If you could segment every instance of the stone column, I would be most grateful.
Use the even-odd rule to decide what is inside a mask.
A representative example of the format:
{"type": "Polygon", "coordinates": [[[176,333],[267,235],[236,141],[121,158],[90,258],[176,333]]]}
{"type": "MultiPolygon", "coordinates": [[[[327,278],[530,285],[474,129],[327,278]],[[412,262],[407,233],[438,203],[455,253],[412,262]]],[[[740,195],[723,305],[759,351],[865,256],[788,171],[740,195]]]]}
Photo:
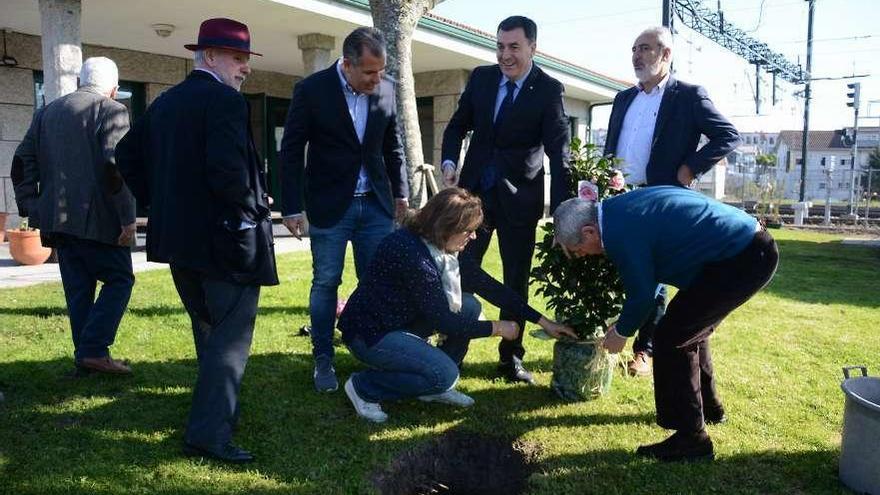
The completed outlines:
{"type": "Polygon", "coordinates": [[[81,0],[38,0],[41,19],[42,49],[44,87],[46,103],[77,89],[77,79],[82,63],[81,34],[81,0]]]}
{"type": "Polygon", "coordinates": [[[303,77],[306,77],[314,73],[329,67],[331,63],[331,52],[335,46],[335,37],[319,33],[310,33],[297,36],[298,47],[302,52],[304,70],[303,77]]]}
{"type": "MultiPolygon", "coordinates": [[[[433,151],[432,156],[426,156],[425,161],[435,165],[435,175],[439,187],[443,188],[442,181],[441,160],[442,136],[448,123],[458,106],[458,101],[465,88],[470,72],[462,69],[423,72],[415,74],[415,89],[417,97],[433,97],[433,151]]],[[[467,141],[462,146],[462,158],[467,148],[467,141]]]]}

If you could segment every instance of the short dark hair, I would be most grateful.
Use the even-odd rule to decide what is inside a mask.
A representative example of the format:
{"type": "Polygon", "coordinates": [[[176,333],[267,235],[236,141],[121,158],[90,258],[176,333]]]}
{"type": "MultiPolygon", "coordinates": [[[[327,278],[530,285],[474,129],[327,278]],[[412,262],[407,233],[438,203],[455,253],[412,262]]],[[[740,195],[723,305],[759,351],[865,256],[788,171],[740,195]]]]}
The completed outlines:
{"type": "Polygon", "coordinates": [[[476,196],[463,189],[455,187],[451,187],[441,191],[435,195],[418,211],[404,221],[405,226],[410,230],[428,241],[441,250],[452,236],[470,230],[476,230],[482,223],[483,217],[481,200],[476,196]]]}
{"type": "Polygon", "coordinates": [[[343,43],[343,57],[351,62],[355,66],[359,65],[361,57],[365,49],[369,51],[374,56],[379,57],[385,55],[386,51],[386,43],[384,35],[380,30],[373,27],[359,27],[350,33],[345,39],[343,43]]]}
{"type": "Polygon", "coordinates": [[[535,43],[537,38],[537,27],[534,21],[524,16],[510,16],[502,21],[498,26],[498,31],[504,31],[508,32],[519,28],[523,29],[524,35],[531,43],[535,43]]]}

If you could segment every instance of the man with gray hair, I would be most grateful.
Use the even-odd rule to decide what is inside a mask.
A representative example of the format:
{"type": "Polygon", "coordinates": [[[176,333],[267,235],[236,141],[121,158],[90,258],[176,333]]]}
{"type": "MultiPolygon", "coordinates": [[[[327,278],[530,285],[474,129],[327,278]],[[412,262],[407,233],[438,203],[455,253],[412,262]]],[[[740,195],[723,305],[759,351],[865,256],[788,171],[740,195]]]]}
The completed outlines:
{"type": "Polygon", "coordinates": [[[285,226],[298,238],[305,228],[304,212],[308,216],[313,275],[309,304],[314,362],[313,380],[317,392],[337,391],[338,383],[333,365],[334,350],[332,340],[337,310],[338,291],[343,271],[347,242],[352,242],[356,274],[361,279],[381,240],[392,231],[394,217],[402,217],[407,207],[408,187],[403,148],[397,130],[396,92],[393,81],[385,76],[386,50],[384,35],[377,28],[361,27],[348,34],[343,43],[343,57],[328,68],[311,75],[296,84],[287,118],[281,148],[282,211],[285,226]]]}
{"type": "Polygon", "coordinates": [[[770,281],[777,266],[778,252],[775,242],[753,217],[740,210],[709,198],[698,192],[678,186],[665,185],[639,189],[606,199],[598,203],[576,198],[563,202],[554,213],[556,241],[568,256],[607,255],[619,271],[625,289],[625,300],[619,320],[608,329],[602,345],[611,353],[619,353],[627,341],[651,315],[655,306],[655,292],[658,284],[669,284],[679,289],[662,318],[658,321],[654,341],[654,378],[657,424],[676,432],[665,441],[639,447],[636,454],[666,461],[688,460],[714,457],[714,448],[704,425],[725,416],[715,385],[709,337],[727,315],[747,301],[770,281]]]}
{"type": "MultiPolygon", "coordinates": [[[[645,30],[637,37],[632,47],[632,63],[638,85],[616,94],[609,122],[604,152],[621,160],[621,166],[629,184],[637,186],[676,185],[687,187],[735,148],[739,142],[739,136],[734,126],[717,111],[703,88],[677,80],[670,72],[673,55],[672,35],[667,27],[653,27],[645,30]],[[706,145],[698,149],[702,134],[708,138],[706,145]]],[[[665,311],[666,290],[661,285],[655,298],[657,303],[654,315],[646,321],[633,345],[634,359],[629,365],[630,373],[637,376],[650,375],[650,357],[652,353],[652,338],[656,321],[665,311]]]]}
{"type": "Polygon", "coordinates": [[[104,57],[92,57],[83,62],[80,74],[80,87],[74,92],[56,99],[37,112],[24,139],[16,150],[13,167],[21,169],[22,175],[14,186],[20,216],[29,218],[30,226],[40,228],[43,245],[56,248],[72,333],[75,363],[78,373],[97,372],[113,374],[131,374],[129,365],[111,358],[109,351],[128,303],[134,281],[130,251],[135,232],[135,209],[133,197],[123,182],[116,166],[114,155],[116,145],[129,129],[129,116],[125,106],[115,101],[118,88],[118,71],[114,61],[104,57]],[[103,284],[96,300],[95,293],[98,281],[103,284]]]}

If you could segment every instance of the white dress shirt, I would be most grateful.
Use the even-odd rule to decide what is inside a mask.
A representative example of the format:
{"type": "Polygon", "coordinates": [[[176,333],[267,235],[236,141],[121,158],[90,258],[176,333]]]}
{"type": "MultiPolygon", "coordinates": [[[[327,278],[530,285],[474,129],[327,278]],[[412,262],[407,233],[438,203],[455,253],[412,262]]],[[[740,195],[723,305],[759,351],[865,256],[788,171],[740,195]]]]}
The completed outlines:
{"type": "MultiPolygon", "coordinates": [[[[342,70],[342,59],[340,59],[336,65],[346,102],[348,111],[355,129],[359,142],[363,143],[367,120],[369,95],[356,92],[348,82],[342,70]]],[[[363,162],[360,167],[358,179],[354,194],[363,194],[372,190],[363,162]]]]}
{"type": "Polygon", "coordinates": [[[627,110],[623,122],[615,156],[622,160],[622,171],[626,176],[627,183],[639,186],[647,183],[646,170],[650,157],[657,117],[669,75],[667,74],[656,87],[649,92],[640,89],[627,110]]]}

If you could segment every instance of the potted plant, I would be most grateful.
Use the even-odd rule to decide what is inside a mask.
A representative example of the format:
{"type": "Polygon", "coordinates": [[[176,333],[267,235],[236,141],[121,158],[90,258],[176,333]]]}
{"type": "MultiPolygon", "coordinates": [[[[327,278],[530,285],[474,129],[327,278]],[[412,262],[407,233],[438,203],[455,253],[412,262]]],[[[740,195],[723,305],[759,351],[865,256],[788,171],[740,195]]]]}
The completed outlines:
{"type": "Polygon", "coordinates": [[[779,211],[779,203],[782,199],[776,197],[776,189],[775,184],[768,179],[760,188],[759,196],[754,208],[756,217],[767,228],[782,228],[782,223],[779,211]]]}
{"type": "Polygon", "coordinates": [[[27,265],[38,265],[47,261],[52,252],[51,248],[42,247],[39,229],[30,228],[26,218],[22,218],[18,229],[5,230],[9,241],[9,248],[12,258],[20,264],[27,265]]]}
{"type": "MultiPolygon", "coordinates": [[[[610,323],[619,315],[624,300],[624,289],[617,270],[605,256],[590,256],[578,259],[568,259],[560,249],[554,246],[554,231],[552,221],[543,225],[544,238],[536,244],[538,263],[531,272],[531,279],[538,284],[537,292],[546,298],[548,308],[554,310],[556,319],[571,326],[579,336],[579,341],[558,340],[554,345],[552,388],[564,400],[589,400],[608,392],[618,355],[611,355],[598,346],[610,323]]],[[[604,157],[593,144],[584,145],[577,139],[573,139],[571,146],[571,165],[572,181],[569,193],[588,199],[600,199],[625,192],[626,188],[623,176],[615,167],[616,161],[609,157],[604,157]]]]}

